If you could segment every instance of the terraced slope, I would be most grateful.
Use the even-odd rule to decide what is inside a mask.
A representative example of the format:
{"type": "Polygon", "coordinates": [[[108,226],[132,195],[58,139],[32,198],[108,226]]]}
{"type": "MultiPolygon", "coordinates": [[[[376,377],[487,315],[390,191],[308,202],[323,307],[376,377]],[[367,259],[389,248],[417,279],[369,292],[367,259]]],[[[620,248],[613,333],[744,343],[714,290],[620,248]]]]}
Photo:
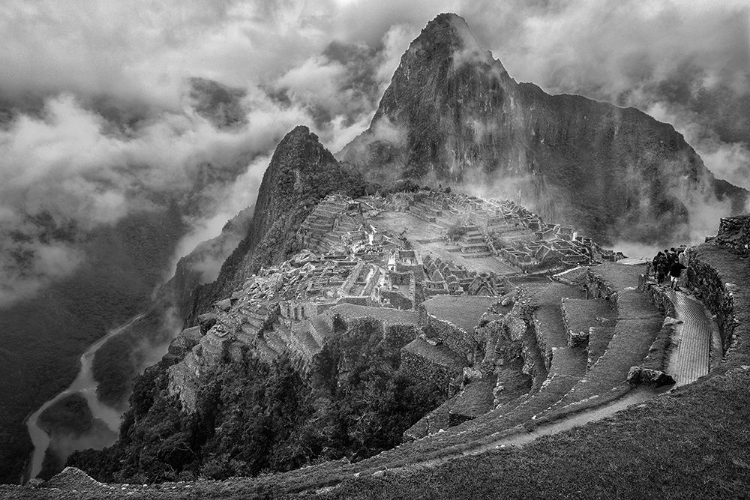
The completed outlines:
{"type": "Polygon", "coordinates": [[[560,418],[573,411],[611,400],[630,389],[625,382],[630,365],[638,363],[646,353],[662,322],[662,318],[647,297],[634,289],[642,268],[612,264],[595,268],[603,287],[617,293],[617,323],[608,349],[587,373],[588,356],[584,346],[570,347],[561,307],[562,298],[580,300],[583,295],[579,288],[559,283],[526,283],[528,306],[534,308],[534,324],[540,349],[536,356],[536,363],[550,368],[538,372],[544,382],[538,380],[533,391],[472,420],[357,463],[330,462],[279,475],[278,479],[293,490],[315,488],[339,482],[354,475],[372,474],[380,471],[459,456],[477,449],[482,449],[506,436],[533,428],[537,422],[560,418]]]}

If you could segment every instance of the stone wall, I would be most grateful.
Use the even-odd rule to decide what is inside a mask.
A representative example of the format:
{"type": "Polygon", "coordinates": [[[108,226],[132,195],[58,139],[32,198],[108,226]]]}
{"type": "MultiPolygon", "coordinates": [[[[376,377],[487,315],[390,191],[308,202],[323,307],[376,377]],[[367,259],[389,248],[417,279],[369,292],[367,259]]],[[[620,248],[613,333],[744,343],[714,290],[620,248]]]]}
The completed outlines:
{"type": "Polygon", "coordinates": [[[676,315],[673,302],[667,294],[665,288],[654,285],[651,283],[647,283],[643,285],[643,287],[645,293],[649,294],[651,300],[664,315],[674,318],[676,315]]]}
{"type": "Polygon", "coordinates": [[[587,294],[587,299],[596,298],[600,298],[610,300],[613,306],[616,305],[618,296],[616,290],[600,276],[590,270],[587,274],[585,286],[587,294]]]}
{"type": "Polygon", "coordinates": [[[405,296],[399,291],[381,290],[380,295],[381,299],[388,300],[391,306],[397,309],[404,310],[409,310],[413,309],[414,305],[413,301],[405,296]]]}
{"type": "Polygon", "coordinates": [[[448,321],[440,319],[426,312],[424,316],[425,321],[423,325],[425,332],[429,338],[436,339],[440,342],[443,343],[453,351],[463,356],[468,360],[472,360],[478,346],[472,334],[467,332],[448,321]]]}
{"type": "Polygon", "coordinates": [[[741,216],[722,218],[720,222],[719,232],[715,238],[715,242],[736,252],[742,255],[750,255],[750,214],[741,216]]]}
{"type": "Polygon", "coordinates": [[[401,360],[400,369],[406,375],[414,379],[429,381],[437,385],[441,391],[448,395],[451,383],[454,379],[462,375],[466,361],[446,346],[438,344],[434,346],[426,340],[418,337],[401,350],[401,360]]]}
{"type": "Polygon", "coordinates": [[[734,297],[735,285],[724,282],[718,272],[708,263],[702,260],[693,248],[687,251],[688,257],[688,279],[690,287],[698,292],[701,300],[716,318],[715,318],[721,333],[723,351],[726,352],[731,345],[735,327],[734,305],[734,297]]]}

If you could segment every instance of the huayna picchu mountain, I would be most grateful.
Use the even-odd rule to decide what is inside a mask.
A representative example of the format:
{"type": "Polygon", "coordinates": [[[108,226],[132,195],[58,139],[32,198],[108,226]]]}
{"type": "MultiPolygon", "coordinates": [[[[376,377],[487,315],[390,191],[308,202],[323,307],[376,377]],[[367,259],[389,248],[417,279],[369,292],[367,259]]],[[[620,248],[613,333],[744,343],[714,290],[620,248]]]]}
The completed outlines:
{"type": "Polygon", "coordinates": [[[722,199],[735,213],[744,210],[747,191],[715,178],[693,149],[671,125],[659,122],[635,108],[624,108],[574,95],[549,95],[532,83],[517,83],[491,53],[482,49],[461,17],[443,13],[430,22],[405,52],[368,130],[343,149],[339,157],[357,166],[372,180],[401,178],[476,186],[486,195],[500,195],[519,200],[545,218],[577,226],[587,235],[607,244],[622,239],[652,243],[686,239],[689,220],[707,204],[722,199]]]}
{"type": "Polygon", "coordinates": [[[294,237],[298,227],[319,201],[330,193],[341,190],[355,196],[364,193],[364,181],[358,172],[342,166],[326,148],[320,144],[317,136],[304,126],[298,126],[284,137],[277,147],[262,180],[255,206],[254,214],[245,237],[224,263],[216,281],[198,288],[196,294],[195,305],[190,315],[191,319],[208,308],[212,302],[229,293],[248,276],[258,270],[261,266],[279,262],[298,249],[294,237]]]}

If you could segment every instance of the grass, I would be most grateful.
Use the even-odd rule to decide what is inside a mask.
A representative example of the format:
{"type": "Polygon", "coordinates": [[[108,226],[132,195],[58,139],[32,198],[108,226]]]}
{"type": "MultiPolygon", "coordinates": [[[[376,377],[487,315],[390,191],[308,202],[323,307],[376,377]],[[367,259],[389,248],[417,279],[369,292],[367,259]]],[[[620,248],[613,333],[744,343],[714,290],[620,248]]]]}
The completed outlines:
{"type": "Polygon", "coordinates": [[[608,419],[550,437],[544,437],[520,449],[514,449],[458,459],[434,468],[423,468],[348,481],[320,498],[601,498],[746,498],[750,488],[750,434],[744,430],[750,414],[750,395],[747,390],[750,379],[750,371],[739,369],[699,384],[678,389],[668,397],[660,397],[608,419]]]}
{"type": "Polygon", "coordinates": [[[470,334],[473,332],[475,326],[478,326],[480,317],[487,311],[487,309],[497,301],[496,297],[437,295],[425,301],[423,304],[428,313],[435,315],[441,320],[447,321],[457,326],[470,334]]]}

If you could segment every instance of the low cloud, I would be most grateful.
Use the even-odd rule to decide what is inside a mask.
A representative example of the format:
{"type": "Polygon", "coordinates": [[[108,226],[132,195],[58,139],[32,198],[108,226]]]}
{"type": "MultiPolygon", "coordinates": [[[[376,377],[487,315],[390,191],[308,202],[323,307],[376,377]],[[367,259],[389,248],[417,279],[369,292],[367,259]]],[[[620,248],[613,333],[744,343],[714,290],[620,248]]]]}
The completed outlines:
{"type": "Polygon", "coordinates": [[[750,188],[750,52],[748,30],[750,7],[746,1],[714,2],[596,2],[592,0],[477,2],[461,1],[370,2],[325,0],[314,4],[296,0],[257,1],[223,0],[214,2],[166,0],[157,6],[146,0],[127,3],[103,0],[94,7],[82,0],[29,2],[10,0],[0,6],[0,168],[0,306],[35,291],[48,282],[72,271],[81,259],[73,233],[116,222],[130,212],[152,207],[142,194],[144,188],[199,199],[198,206],[185,221],[192,227],[179,249],[185,254],[196,240],[216,236],[224,222],[253,201],[262,172],[277,142],[297,124],[309,125],[331,151],[338,151],[367,127],[403,53],[425,24],[441,12],[455,12],[465,17],[480,46],[491,49],[517,81],[533,81],[553,93],[571,92],[642,109],[676,125],[719,177],[750,188]],[[243,96],[231,115],[235,125],[223,128],[196,110],[187,82],[193,77],[211,79],[238,90],[243,96]],[[51,218],[39,231],[40,216],[51,218]]]}
{"type": "Polygon", "coordinates": [[[479,40],[493,51],[516,80],[534,82],[551,93],[573,93],[626,106],[633,106],[675,126],[704,159],[707,165],[718,177],[750,189],[750,164],[747,153],[750,149],[750,56],[750,2],[743,0],[718,3],[705,0],[699,0],[688,3],[671,1],[660,2],[571,0],[561,2],[530,2],[512,0],[489,8],[487,4],[464,5],[462,11],[479,40]]]}

